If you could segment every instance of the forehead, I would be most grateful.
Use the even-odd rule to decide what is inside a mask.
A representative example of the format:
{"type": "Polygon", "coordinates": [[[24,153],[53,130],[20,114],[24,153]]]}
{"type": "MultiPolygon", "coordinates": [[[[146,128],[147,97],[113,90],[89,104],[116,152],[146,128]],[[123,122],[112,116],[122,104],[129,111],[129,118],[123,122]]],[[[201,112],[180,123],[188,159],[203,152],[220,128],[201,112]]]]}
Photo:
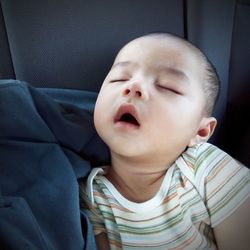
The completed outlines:
{"type": "Polygon", "coordinates": [[[173,66],[170,68],[190,68],[187,66],[197,67],[198,65],[197,63],[198,59],[194,52],[182,41],[172,38],[163,38],[147,37],[143,37],[132,41],[123,47],[116,57],[114,64],[118,62],[130,61],[138,64],[158,67],[165,66],[173,66]]]}

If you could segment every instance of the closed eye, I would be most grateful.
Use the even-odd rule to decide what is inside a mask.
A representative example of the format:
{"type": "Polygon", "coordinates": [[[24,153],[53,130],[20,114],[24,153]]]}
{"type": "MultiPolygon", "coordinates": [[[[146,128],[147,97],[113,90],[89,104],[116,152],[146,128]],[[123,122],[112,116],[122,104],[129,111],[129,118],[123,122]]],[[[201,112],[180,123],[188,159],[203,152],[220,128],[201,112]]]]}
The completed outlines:
{"type": "Polygon", "coordinates": [[[175,94],[179,95],[183,95],[181,92],[173,88],[168,87],[166,86],[157,84],[157,87],[162,90],[173,92],[175,94]]]}
{"type": "Polygon", "coordinates": [[[110,80],[110,83],[120,82],[124,82],[129,80],[127,79],[113,79],[115,80],[110,80]]]}

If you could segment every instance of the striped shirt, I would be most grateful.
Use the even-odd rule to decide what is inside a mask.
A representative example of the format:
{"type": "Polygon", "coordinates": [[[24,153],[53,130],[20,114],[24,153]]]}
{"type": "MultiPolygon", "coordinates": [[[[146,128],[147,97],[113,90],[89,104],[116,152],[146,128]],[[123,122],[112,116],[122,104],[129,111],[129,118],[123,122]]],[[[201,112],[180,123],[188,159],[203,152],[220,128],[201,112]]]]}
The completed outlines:
{"type": "Polygon", "coordinates": [[[106,177],[102,168],[94,168],[88,178],[86,191],[81,194],[85,201],[85,205],[83,209],[89,217],[96,235],[102,232],[107,233],[108,238],[111,249],[176,249],[216,249],[216,246],[212,228],[219,224],[242,204],[250,194],[249,169],[240,165],[230,156],[215,146],[208,143],[202,143],[188,149],[169,167],[159,190],[153,198],[143,203],[138,203],[132,202],[123,197],[106,177]]]}

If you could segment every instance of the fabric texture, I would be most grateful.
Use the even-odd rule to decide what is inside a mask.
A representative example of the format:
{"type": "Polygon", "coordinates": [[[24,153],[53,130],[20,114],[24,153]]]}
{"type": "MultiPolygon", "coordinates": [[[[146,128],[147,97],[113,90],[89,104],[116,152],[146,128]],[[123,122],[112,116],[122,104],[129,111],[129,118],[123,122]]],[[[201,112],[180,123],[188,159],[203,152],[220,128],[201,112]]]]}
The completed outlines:
{"type": "Polygon", "coordinates": [[[249,169],[239,164],[231,157],[223,151],[211,144],[207,143],[203,143],[187,149],[168,169],[159,191],[152,199],[142,203],[131,202],[121,195],[118,191],[106,177],[103,170],[99,168],[93,169],[88,178],[86,190],[81,193],[82,197],[86,202],[82,202],[82,208],[88,215],[93,225],[95,235],[102,232],[107,233],[111,249],[188,249],[192,250],[197,249],[216,249],[215,241],[212,228],[219,224],[241,205],[249,195],[250,191],[250,173],[249,169]]]}
{"type": "Polygon", "coordinates": [[[86,176],[89,172],[92,165],[109,162],[109,154],[107,148],[97,135],[93,126],[92,113],[96,97],[95,93],[73,90],[51,89],[37,89],[24,82],[3,79],[0,83],[0,249],[66,249],[95,249],[95,245],[92,228],[85,214],[80,211],[79,204],[79,189],[77,179],[86,176]]]}

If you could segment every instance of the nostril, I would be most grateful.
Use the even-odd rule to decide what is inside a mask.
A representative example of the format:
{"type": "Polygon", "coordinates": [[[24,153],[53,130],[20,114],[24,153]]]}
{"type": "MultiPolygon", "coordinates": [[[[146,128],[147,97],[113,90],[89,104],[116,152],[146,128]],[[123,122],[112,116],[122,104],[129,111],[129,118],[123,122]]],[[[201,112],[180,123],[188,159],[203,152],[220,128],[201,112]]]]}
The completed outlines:
{"type": "Polygon", "coordinates": [[[128,90],[127,88],[124,92],[125,95],[128,95],[130,92],[129,88],[128,90]]]}
{"type": "Polygon", "coordinates": [[[136,93],[140,98],[142,95],[143,94],[139,91],[136,91],[136,93]]]}

